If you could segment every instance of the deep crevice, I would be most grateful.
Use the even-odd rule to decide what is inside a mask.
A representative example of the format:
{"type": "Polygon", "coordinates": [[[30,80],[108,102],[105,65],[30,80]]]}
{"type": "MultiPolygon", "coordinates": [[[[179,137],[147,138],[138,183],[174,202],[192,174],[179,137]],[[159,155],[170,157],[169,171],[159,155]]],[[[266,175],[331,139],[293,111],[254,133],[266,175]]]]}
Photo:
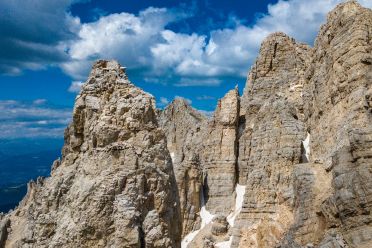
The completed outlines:
{"type": "Polygon", "coordinates": [[[240,107],[241,109],[240,102],[240,97],[238,97],[237,115],[238,119],[236,124],[235,139],[235,180],[234,184],[236,185],[239,181],[239,175],[240,173],[238,160],[239,156],[239,141],[241,136],[244,131],[245,127],[245,116],[240,116],[240,107]]]}
{"type": "Polygon", "coordinates": [[[200,198],[201,206],[205,205],[208,201],[209,197],[209,192],[208,179],[208,175],[206,172],[205,175],[203,177],[203,181],[201,193],[200,198]]]}
{"type": "Polygon", "coordinates": [[[278,43],[275,43],[274,48],[273,58],[277,57],[276,56],[277,49],[278,43]]]}
{"type": "Polygon", "coordinates": [[[138,230],[139,234],[140,248],[146,248],[145,236],[142,226],[139,226],[138,230]]]}
{"type": "Polygon", "coordinates": [[[307,163],[309,162],[306,156],[306,152],[303,142],[301,142],[301,150],[299,162],[300,164],[303,163],[307,163]]]}

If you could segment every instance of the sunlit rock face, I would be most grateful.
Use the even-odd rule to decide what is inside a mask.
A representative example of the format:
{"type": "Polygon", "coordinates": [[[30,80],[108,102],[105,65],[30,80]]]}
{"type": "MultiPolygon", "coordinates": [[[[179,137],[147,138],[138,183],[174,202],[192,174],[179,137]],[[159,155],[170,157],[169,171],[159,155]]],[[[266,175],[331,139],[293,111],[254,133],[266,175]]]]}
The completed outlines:
{"type": "Polygon", "coordinates": [[[203,162],[205,173],[204,187],[205,197],[207,200],[206,205],[212,212],[227,215],[234,205],[234,198],[233,194],[237,180],[237,169],[238,141],[237,137],[238,133],[238,126],[240,102],[238,89],[236,88],[227,93],[218,103],[214,116],[207,128],[206,135],[204,139],[203,162]]]}
{"type": "Polygon", "coordinates": [[[293,221],[293,172],[295,164],[302,163],[302,142],[306,137],[305,126],[303,122],[303,105],[301,96],[304,80],[304,74],[310,54],[310,48],[302,44],[297,44],[295,40],[282,33],[273,33],[262,44],[259,56],[249,75],[246,87],[242,98],[241,115],[238,164],[239,172],[239,183],[247,187],[241,212],[233,229],[233,240],[232,245],[236,247],[243,247],[247,244],[252,247],[275,247],[290,227],[293,221]]]}
{"type": "Polygon", "coordinates": [[[30,183],[27,195],[18,208],[9,215],[10,224],[5,247],[176,247],[180,245],[180,235],[181,231],[179,201],[170,155],[167,149],[164,134],[157,124],[155,104],[153,97],[131,84],[119,64],[113,61],[98,61],[93,67],[92,71],[81,92],[77,97],[73,113],[73,120],[65,132],[65,142],[62,159],[54,163],[51,177],[30,183]]]}
{"type": "Polygon", "coordinates": [[[76,100],[72,122],[66,130],[62,159],[54,163],[51,177],[30,183],[27,195],[18,208],[6,215],[0,215],[0,247],[135,247],[230,248],[245,247],[264,248],[289,247],[293,248],[308,247],[334,248],[345,247],[372,248],[372,52],[372,11],[361,7],[356,1],[349,1],[337,6],[328,16],[327,23],[322,26],[313,47],[302,44],[282,33],[274,33],[263,41],[258,57],[249,74],[243,95],[239,96],[238,89],[233,89],[220,99],[212,117],[208,118],[191,107],[185,100],[177,99],[163,110],[156,109],[153,97],[139,89],[129,82],[124,70],[116,61],[98,61],[76,100]]]}
{"type": "Polygon", "coordinates": [[[372,164],[371,156],[372,152],[371,140],[372,114],[372,45],[371,41],[372,21],[372,9],[366,9],[352,1],[339,5],[336,9],[329,13],[327,23],[322,26],[315,43],[310,65],[306,73],[306,80],[304,98],[305,123],[310,134],[310,160],[320,164],[332,176],[332,182],[329,191],[330,196],[322,202],[318,215],[324,221],[323,228],[327,234],[319,238],[323,247],[329,247],[338,243],[342,242],[351,247],[368,247],[372,246],[371,208],[372,204],[371,172],[372,164]]]}

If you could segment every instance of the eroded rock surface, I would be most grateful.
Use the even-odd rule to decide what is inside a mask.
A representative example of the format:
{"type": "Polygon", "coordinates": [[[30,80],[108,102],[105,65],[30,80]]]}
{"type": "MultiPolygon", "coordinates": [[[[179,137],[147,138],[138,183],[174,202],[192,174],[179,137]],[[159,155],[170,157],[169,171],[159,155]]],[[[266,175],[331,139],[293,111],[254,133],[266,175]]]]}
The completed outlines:
{"type": "Polygon", "coordinates": [[[27,195],[18,208],[10,214],[10,226],[5,247],[177,247],[180,243],[180,230],[179,201],[170,155],[166,147],[165,136],[158,126],[155,114],[155,103],[153,97],[145,93],[130,83],[119,64],[112,61],[100,61],[95,64],[88,80],[84,86],[81,93],[77,96],[73,114],[73,121],[65,131],[65,144],[61,161],[55,162],[51,177],[30,183],[27,195]]]}
{"type": "Polygon", "coordinates": [[[9,218],[0,213],[0,247],[6,246],[5,245],[5,243],[7,239],[8,234],[8,230],[7,230],[9,226],[10,222],[9,218]]]}
{"type": "Polygon", "coordinates": [[[235,185],[237,181],[237,177],[238,133],[238,127],[240,103],[238,89],[236,88],[227,93],[218,103],[213,119],[209,124],[204,139],[203,162],[204,170],[206,171],[204,185],[206,200],[206,207],[213,213],[225,214],[227,215],[233,206],[234,200],[233,196],[235,185]]]}
{"type": "Polygon", "coordinates": [[[297,42],[283,33],[275,33],[266,38],[261,46],[260,53],[249,74],[243,96],[239,96],[238,89],[233,89],[220,99],[213,116],[208,119],[181,99],[175,99],[165,110],[155,110],[154,98],[129,83],[124,71],[116,62],[100,61],[96,63],[88,80],[76,100],[72,123],[66,130],[62,159],[54,162],[51,177],[30,183],[27,195],[18,208],[7,215],[0,215],[0,246],[11,247],[176,247],[235,248],[240,247],[265,248],[284,247],[289,248],[318,247],[323,248],[372,247],[372,44],[372,10],[361,7],[356,1],[348,1],[337,6],[328,16],[327,21],[321,28],[313,48],[297,42]]]}
{"type": "Polygon", "coordinates": [[[371,35],[372,29],[372,14],[370,9],[363,8],[353,0],[341,5],[328,14],[328,22],[322,26],[315,42],[310,63],[306,73],[306,80],[304,92],[305,112],[305,120],[311,135],[312,159],[325,163],[325,166],[330,166],[330,158],[332,154],[344,146],[349,145],[347,131],[356,127],[368,127],[371,123],[370,114],[372,87],[372,65],[370,59],[372,55],[371,35]]]}
{"type": "Polygon", "coordinates": [[[303,77],[310,48],[301,44],[297,44],[294,40],[282,33],[276,33],[269,36],[263,43],[260,50],[260,55],[250,73],[242,99],[242,112],[246,114],[240,118],[243,118],[239,143],[239,156],[238,160],[239,172],[239,183],[247,186],[243,207],[235,228],[233,245],[244,247],[244,244],[249,244],[253,247],[271,247],[281,240],[283,234],[288,231],[293,214],[293,201],[292,176],[294,165],[301,162],[301,150],[302,142],[306,137],[305,125],[302,121],[302,107],[301,94],[303,83],[303,77]]]}
{"type": "Polygon", "coordinates": [[[173,166],[176,177],[181,206],[181,211],[183,231],[183,236],[200,227],[200,220],[199,213],[202,205],[203,175],[203,167],[201,163],[202,150],[201,150],[207,118],[190,106],[185,99],[177,98],[166,108],[162,111],[159,117],[159,123],[163,129],[167,138],[167,146],[173,161],[173,166]]]}

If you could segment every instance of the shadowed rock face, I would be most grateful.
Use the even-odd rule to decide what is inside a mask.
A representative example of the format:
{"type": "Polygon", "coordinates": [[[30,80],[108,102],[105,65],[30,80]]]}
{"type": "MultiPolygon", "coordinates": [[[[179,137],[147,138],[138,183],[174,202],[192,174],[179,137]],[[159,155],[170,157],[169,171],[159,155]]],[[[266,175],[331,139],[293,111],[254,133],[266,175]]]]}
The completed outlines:
{"type": "Polygon", "coordinates": [[[54,163],[51,177],[30,183],[27,195],[16,210],[6,215],[0,215],[0,247],[182,247],[197,247],[255,247],[259,248],[282,247],[315,247],[328,248],[351,247],[372,247],[372,58],[372,10],[363,8],[353,0],[337,6],[328,16],[327,23],[322,26],[313,48],[297,42],[283,33],[273,33],[262,43],[259,55],[249,74],[243,96],[239,96],[238,89],[231,90],[219,101],[213,116],[209,119],[178,98],[163,110],[156,110],[153,97],[132,85],[118,63],[111,61],[98,61],[76,100],[72,122],[66,130],[62,159],[54,163]]]}
{"type": "Polygon", "coordinates": [[[201,194],[203,189],[203,167],[201,161],[202,152],[200,149],[203,143],[203,134],[207,120],[208,119],[194,109],[183,99],[175,99],[171,104],[160,113],[159,118],[159,123],[166,135],[167,139],[167,146],[172,158],[174,170],[178,187],[178,193],[180,198],[181,210],[181,214],[183,222],[183,236],[189,233],[194,229],[197,229],[200,224],[199,212],[202,204],[201,194]]]}

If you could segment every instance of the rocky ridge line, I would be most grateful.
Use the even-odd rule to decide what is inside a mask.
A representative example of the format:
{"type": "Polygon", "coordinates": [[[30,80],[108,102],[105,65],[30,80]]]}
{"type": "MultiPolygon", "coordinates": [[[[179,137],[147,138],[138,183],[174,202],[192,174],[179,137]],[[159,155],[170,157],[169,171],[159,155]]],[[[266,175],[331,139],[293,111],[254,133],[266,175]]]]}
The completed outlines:
{"type": "Polygon", "coordinates": [[[218,103],[213,117],[208,119],[179,98],[162,111],[155,109],[154,99],[130,83],[121,67],[116,62],[100,61],[95,64],[91,74],[76,102],[71,125],[66,130],[62,160],[54,163],[51,177],[30,184],[28,194],[18,208],[7,215],[0,215],[0,243],[8,247],[178,247],[232,248],[241,247],[319,247],[323,248],[356,247],[366,248],[372,246],[372,159],[372,42],[372,10],[361,7],[356,1],[347,1],[330,12],[326,23],[321,28],[313,48],[297,42],[283,33],[274,33],[263,41],[259,55],[249,74],[243,95],[239,96],[238,89],[231,90],[218,103]]]}

